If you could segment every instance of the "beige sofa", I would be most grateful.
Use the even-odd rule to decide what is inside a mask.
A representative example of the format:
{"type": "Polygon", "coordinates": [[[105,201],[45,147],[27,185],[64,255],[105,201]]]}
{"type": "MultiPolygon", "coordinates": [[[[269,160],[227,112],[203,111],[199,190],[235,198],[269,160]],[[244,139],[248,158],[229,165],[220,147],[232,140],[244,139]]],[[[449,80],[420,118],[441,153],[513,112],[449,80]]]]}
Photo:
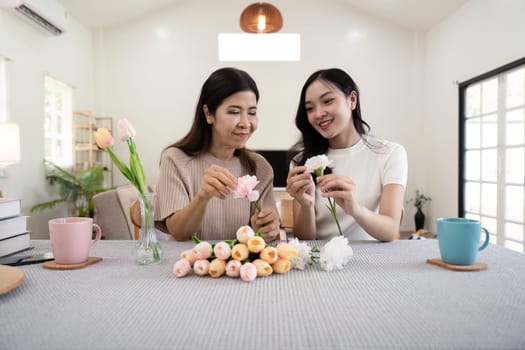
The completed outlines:
{"type": "Polygon", "coordinates": [[[101,226],[103,239],[112,240],[122,240],[133,239],[134,235],[134,227],[131,221],[130,214],[130,207],[132,202],[138,198],[138,191],[133,185],[125,185],[103,192],[96,194],[93,198],[96,213],[95,220],[97,224],[101,226]]]}

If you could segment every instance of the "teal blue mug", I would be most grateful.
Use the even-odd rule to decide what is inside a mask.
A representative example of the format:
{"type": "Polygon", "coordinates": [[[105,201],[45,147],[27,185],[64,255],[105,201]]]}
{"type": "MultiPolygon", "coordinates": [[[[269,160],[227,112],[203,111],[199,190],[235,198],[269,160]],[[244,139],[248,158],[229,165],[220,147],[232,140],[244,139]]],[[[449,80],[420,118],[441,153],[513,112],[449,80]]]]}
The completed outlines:
{"type": "Polygon", "coordinates": [[[476,260],[477,253],[483,250],[487,247],[490,238],[488,230],[481,226],[480,220],[461,218],[438,218],[437,223],[438,239],[441,257],[444,262],[453,265],[472,265],[476,260]],[[480,246],[480,238],[482,230],[484,233],[484,239],[480,246]]]}

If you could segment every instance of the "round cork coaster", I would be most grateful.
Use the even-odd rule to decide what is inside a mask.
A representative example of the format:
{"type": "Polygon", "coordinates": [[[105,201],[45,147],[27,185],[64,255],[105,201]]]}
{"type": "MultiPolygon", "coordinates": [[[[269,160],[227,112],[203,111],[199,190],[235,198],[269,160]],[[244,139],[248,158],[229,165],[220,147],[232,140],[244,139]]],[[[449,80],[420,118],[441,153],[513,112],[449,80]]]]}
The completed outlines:
{"type": "Polygon", "coordinates": [[[439,266],[450,270],[459,271],[477,271],[486,270],[488,267],[486,263],[481,262],[477,262],[471,265],[454,265],[446,263],[439,258],[436,258],[432,259],[427,259],[427,263],[439,266]]]}
{"type": "Polygon", "coordinates": [[[54,261],[55,260],[45,262],[43,265],[44,268],[58,270],[63,270],[78,269],[83,268],[89,265],[97,263],[100,261],[102,261],[102,257],[88,257],[88,260],[82,263],[74,264],[59,264],[54,261]]]}
{"type": "Polygon", "coordinates": [[[6,293],[19,286],[23,282],[24,278],[24,272],[17,268],[9,266],[4,265],[0,265],[0,295],[6,293]]]}

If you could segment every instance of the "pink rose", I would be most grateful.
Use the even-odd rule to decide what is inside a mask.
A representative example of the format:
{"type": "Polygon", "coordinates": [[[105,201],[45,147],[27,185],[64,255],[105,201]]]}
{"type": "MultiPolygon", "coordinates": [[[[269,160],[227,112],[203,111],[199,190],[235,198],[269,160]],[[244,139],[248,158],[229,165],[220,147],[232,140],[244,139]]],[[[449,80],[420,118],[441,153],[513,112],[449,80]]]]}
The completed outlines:
{"type": "Polygon", "coordinates": [[[238,184],[237,188],[233,191],[234,195],[234,198],[248,198],[251,202],[255,201],[259,199],[259,192],[256,190],[254,190],[255,186],[259,183],[256,176],[246,175],[238,178],[238,184]]]}
{"type": "Polygon", "coordinates": [[[187,275],[191,270],[191,266],[189,261],[185,259],[180,259],[174,264],[173,269],[173,273],[178,277],[183,277],[187,275]]]}
{"type": "Polygon", "coordinates": [[[212,247],[210,243],[205,241],[203,241],[199,243],[192,249],[192,252],[194,256],[197,260],[206,259],[210,257],[212,253],[212,247]]]}
{"type": "Polygon", "coordinates": [[[215,245],[214,250],[215,256],[220,259],[225,260],[229,259],[231,255],[231,247],[225,242],[220,242],[215,245]]]}
{"type": "Polygon", "coordinates": [[[242,265],[242,264],[240,261],[236,260],[230,260],[226,265],[226,275],[230,277],[235,277],[235,278],[240,276],[240,269],[242,265]]]}
{"type": "Polygon", "coordinates": [[[194,255],[193,254],[191,249],[190,249],[182,252],[180,256],[181,259],[185,259],[189,261],[191,265],[193,265],[196,259],[194,255]]]}
{"type": "Polygon", "coordinates": [[[195,274],[202,276],[206,275],[208,274],[209,266],[209,261],[204,259],[200,260],[196,260],[194,263],[194,266],[193,266],[195,274]]]}
{"type": "Polygon", "coordinates": [[[256,279],[257,275],[257,270],[256,266],[252,263],[247,263],[243,265],[242,265],[240,269],[240,276],[243,281],[247,282],[251,282],[256,279]]]}
{"type": "Polygon", "coordinates": [[[136,131],[132,124],[125,118],[124,119],[120,119],[118,122],[118,127],[119,139],[124,142],[128,140],[130,138],[135,136],[136,135],[136,131]]]}
{"type": "Polygon", "coordinates": [[[255,234],[253,230],[250,226],[246,225],[244,226],[242,226],[237,230],[236,235],[237,240],[242,243],[246,243],[246,242],[249,238],[254,237],[255,234]]]}

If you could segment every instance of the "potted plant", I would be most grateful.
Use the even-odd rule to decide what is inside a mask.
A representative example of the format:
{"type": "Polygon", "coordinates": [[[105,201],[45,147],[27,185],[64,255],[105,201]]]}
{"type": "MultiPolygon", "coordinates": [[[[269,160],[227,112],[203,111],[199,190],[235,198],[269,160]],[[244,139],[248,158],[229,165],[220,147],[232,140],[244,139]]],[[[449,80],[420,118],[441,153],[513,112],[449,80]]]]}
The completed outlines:
{"type": "Polygon", "coordinates": [[[418,190],[416,190],[416,194],[415,197],[408,200],[407,203],[413,203],[417,210],[414,217],[415,222],[416,232],[424,228],[425,219],[425,215],[422,211],[422,207],[425,202],[432,201],[430,197],[426,196],[418,190]]]}
{"type": "Polygon", "coordinates": [[[60,198],[34,205],[31,209],[31,212],[38,210],[50,209],[60,203],[67,202],[71,203],[73,210],[73,215],[83,217],[94,217],[95,211],[94,205],[92,198],[95,194],[107,190],[103,187],[104,173],[108,169],[103,165],[98,165],[82,170],[78,173],[74,173],[59,166],[48,160],[43,160],[49,169],[46,179],[50,185],[58,184],[59,188],[60,198]]]}

